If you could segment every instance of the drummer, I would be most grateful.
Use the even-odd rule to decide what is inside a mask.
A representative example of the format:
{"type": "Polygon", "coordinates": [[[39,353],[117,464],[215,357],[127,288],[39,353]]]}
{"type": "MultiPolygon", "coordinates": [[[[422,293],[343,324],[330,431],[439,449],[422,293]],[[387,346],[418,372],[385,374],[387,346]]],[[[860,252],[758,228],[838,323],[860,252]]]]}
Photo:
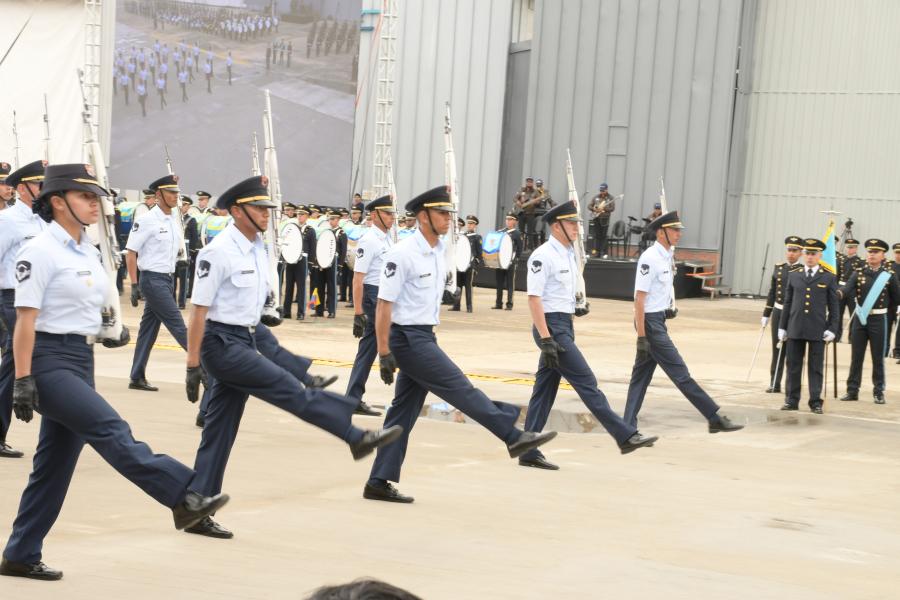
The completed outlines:
{"type": "Polygon", "coordinates": [[[510,238],[513,246],[513,252],[508,268],[501,268],[495,269],[496,294],[496,302],[492,309],[500,309],[504,308],[502,301],[503,299],[503,291],[506,290],[507,294],[506,310],[512,310],[513,306],[513,295],[515,287],[516,265],[518,257],[522,250],[522,236],[517,226],[518,218],[514,213],[511,212],[506,215],[506,228],[498,231],[505,231],[510,238]]]}

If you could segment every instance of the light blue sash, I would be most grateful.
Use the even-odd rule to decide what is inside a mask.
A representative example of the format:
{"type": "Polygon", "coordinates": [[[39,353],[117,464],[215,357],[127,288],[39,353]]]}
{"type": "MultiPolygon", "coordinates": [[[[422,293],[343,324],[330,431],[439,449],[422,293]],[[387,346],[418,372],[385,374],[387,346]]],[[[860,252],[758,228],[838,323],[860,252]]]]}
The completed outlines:
{"type": "Polygon", "coordinates": [[[876,279],[865,299],[862,305],[857,308],[856,313],[860,323],[864,326],[866,325],[868,316],[871,310],[888,281],[893,275],[886,271],[882,271],[876,279]]]}

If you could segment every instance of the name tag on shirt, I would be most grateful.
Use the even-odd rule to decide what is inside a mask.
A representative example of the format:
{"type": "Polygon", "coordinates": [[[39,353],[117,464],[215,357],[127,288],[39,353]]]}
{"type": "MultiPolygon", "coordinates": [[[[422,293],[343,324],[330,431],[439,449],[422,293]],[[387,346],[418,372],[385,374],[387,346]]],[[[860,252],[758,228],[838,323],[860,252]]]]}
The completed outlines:
{"type": "Polygon", "coordinates": [[[79,271],[77,272],[77,276],[82,277],[87,277],[92,275],[92,273],[89,269],[88,271],[79,271]]]}
{"type": "Polygon", "coordinates": [[[253,269],[249,270],[243,270],[242,269],[241,274],[251,274],[255,273],[255,270],[253,269]]]}
{"type": "Polygon", "coordinates": [[[424,274],[420,274],[419,277],[422,278],[430,277],[431,275],[431,273],[426,273],[424,274]]]}

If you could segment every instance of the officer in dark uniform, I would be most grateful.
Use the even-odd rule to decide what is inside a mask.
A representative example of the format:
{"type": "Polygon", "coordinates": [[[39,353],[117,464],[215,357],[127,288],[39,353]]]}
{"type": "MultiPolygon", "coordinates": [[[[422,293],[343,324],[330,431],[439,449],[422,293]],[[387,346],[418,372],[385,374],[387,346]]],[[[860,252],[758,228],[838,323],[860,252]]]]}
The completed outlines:
{"type": "Polygon", "coordinates": [[[308,221],[309,217],[309,208],[300,204],[297,211],[297,219],[300,226],[303,239],[303,252],[295,271],[298,284],[298,309],[297,320],[304,320],[309,298],[308,289],[314,288],[313,277],[313,267],[316,263],[316,244],[317,240],[315,229],[308,221]],[[309,279],[309,287],[306,286],[309,279]]]}
{"type": "Polygon", "coordinates": [[[826,343],[836,341],[835,331],[839,324],[839,299],[836,277],[819,266],[819,259],[826,246],[820,239],[809,238],[804,240],[804,251],[803,268],[789,274],[783,309],[779,325],[779,339],[786,344],[788,374],[785,404],[780,409],[789,411],[797,410],[800,398],[804,355],[806,354],[809,391],[809,407],[813,413],[822,414],[823,401],[821,394],[826,343]]]}
{"type": "Polygon", "coordinates": [[[346,254],[347,240],[346,236],[339,225],[340,214],[330,208],[326,214],[328,221],[327,227],[334,233],[336,240],[336,251],[330,267],[319,269],[318,282],[319,297],[320,303],[316,310],[316,316],[324,316],[326,309],[328,314],[327,318],[335,318],[337,305],[337,290],[338,274],[341,258],[346,254]]]}
{"type": "MultiPolygon", "coordinates": [[[[892,248],[894,256],[894,260],[887,264],[894,273],[900,283],[900,243],[895,243],[892,248]]],[[[900,327],[898,327],[895,333],[894,346],[892,353],[892,358],[896,359],[900,359],[900,327]]],[[[897,322],[900,313],[896,312],[896,306],[894,311],[890,312],[892,329],[897,322]]],[[[898,360],[898,364],[900,364],[900,360],[898,360]]]]}
{"type": "MultiPolygon", "coordinates": [[[[353,287],[352,283],[354,270],[347,261],[346,245],[349,240],[342,226],[341,229],[345,242],[345,252],[339,257],[340,271],[339,300],[345,303],[347,308],[353,308],[353,287]]],[[[349,222],[358,225],[362,219],[360,219],[362,207],[354,205],[353,210],[353,216],[348,210],[343,208],[340,211],[341,219],[345,224],[349,217],[349,222]]]]}
{"type": "Polygon", "coordinates": [[[195,257],[201,245],[196,219],[187,212],[193,205],[192,199],[188,196],[183,195],[181,201],[182,222],[184,227],[183,233],[187,252],[190,259],[188,264],[176,266],[176,297],[179,308],[184,309],[186,305],[186,298],[190,296],[190,292],[193,281],[194,272],[190,269],[190,265],[195,263],[195,257]]]}
{"type": "MultiPolygon", "coordinates": [[[[228,458],[235,439],[246,402],[251,395],[282,409],[344,440],[350,447],[353,457],[359,460],[379,446],[396,440],[402,431],[401,427],[378,431],[365,431],[354,426],[351,420],[356,402],[343,396],[304,386],[293,374],[262,353],[257,343],[257,330],[266,298],[277,290],[269,289],[268,262],[262,232],[266,231],[273,203],[268,194],[268,179],[264,176],[255,176],[242,181],[225,191],[217,200],[217,208],[228,210],[234,220],[199,253],[197,278],[192,303],[186,379],[188,400],[196,402],[202,377],[201,362],[212,380],[202,437],[195,464],[196,476],[190,486],[193,491],[204,494],[221,487],[228,458]]],[[[232,534],[209,517],[186,531],[215,538],[231,538],[232,534]]]]}
{"type": "MultiPolygon", "coordinates": [[[[474,280],[478,267],[483,263],[482,250],[482,238],[476,229],[479,223],[479,218],[475,215],[468,215],[465,224],[465,235],[470,245],[471,257],[468,269],[464,272],[457,272],[457,281],[464,291],[467,309],[468,314],[473,312],[473,302],[472,297],[474,284],[474,280]]],[[[455,303],[451,310],[455,311],[459,311],[461,307],[462,293],[455,298],[455,303]]]]}
{"type": "MultiPolygon", "coordinates": [[[[853,238],[848,238],[845,242],[845,250],[846,254],[838,254],[837,259],[837,284],[840,288],[845,285],[854,271],[866,262],[858,256],[859,241],[853,238]]],[[[843,339],[843,320],[845,309],[848,314],[852,315],[855,305],[855,298],[849,296],[840,299],[840,311],[838,329],[836,332],[838,342],[843,339]]]]}
{"type": "Polygon", "coordinates": [[[513,295],[515,287],[515,281],[517,262],[519,256],[523,249],[522,235],[517,226],[518,217],[511,212],[506,215],[506,231],[510,238],[513,246],[513,255],[508,269],[496,269],[495,275],[496,289],[496,300],[493,309],[500,309],[504,308],[502,301],[504,289],[507,293],[507,301],[505,307],[506,310],[512,310],[513,306],[513,295]]]}
{"type": "MultiPolygon", "coordinates": [[[[23,247],[17,258],[17,288],[15,301],[23,343],[16,347],[18,376],[14,388],[14,407],[17,418],[29,423],[35,411],[42,415],[38,444],[29,481],[21,499],[18,512],[0,564],[0,575],[57,581],[64,574],[42,563],[42,543],[59,515],[82,448],[86,442],[118,472],[164,506],[172,509],[176,529],[188,528],[223,506],[229,498],[224,495],[204,497],[187,490],[196,473],[168,455],[155,454],[147,444],[135,440],[129,426],[94,388],[94,338],[101,330],[101,311],[107,287],[113,284],[83,228],[98,221],[97,204],[100,196],[110,195],[96,180],[92,168],[80,163],[47,166],[42,188],[33,208],[39,217],[51,225],[23,247]]],[[[126,327],[119,338],[102,340],[103,345],[112,349],[127,344],[129,337],[126,327]]]]}
{"type": "Polygon", "coordinates": [[[398,482],[408,443],[409,434],[422,410],[427,393],[432,392],[483,426],[506,443],[510,456],[516,458],[556,437],[556,432],[537,433],[520,431],[515,424],[521,409],[512,405],[491,400],[473,385],[437,344],[433,329],[438,324],[447,270],[444,245],[439,236],[447,233],[454,210],[446,186],[442,185],[425,192],[407,203],[406,209],[415,213],[419,226],[417,231],[397,244],[385,255],[384,269],[380,278],[375,328],[382,380],[389,385],[393,382],[395,369],[399,368],[394,399],[385,417],[385,428],[400,424],[404,431],[397,443],[380,448],[363,493],[366,499],[406,503],[413,502],[413,498],[400,493],[390,482],[398,482]]]}
{"type": "Polygon", "coordinates": [[[876,404],[884,404],[885,375],[884,370],[884,357],[888,355],[890,344],[889,328],[890,310],[900,305],[900,283],[894,273],[884,263],[884,256],[888,249],[887,243],[878,239],[867,239],[865,245],[867,254],[865,264],[854,270],[845,284],[837,291],[840,297],[853,297],[856,308],[850,322],[851,363],[847,381],[847,390],[841,401],[857,401],[861,383],[862,367],[868,345],[872,360],[873,395],[876,404]]]}
{"type": "Polygon", "coordinates": [[[777,263],[774,268],[764,311],[761,321],[762,327],[765,328],[771,318],[772,323],[771,334],[772,357],[770,367],[770,386],[766,389],[766,393],[781,393],[781,384],[786,355],[783,349],[779,350],[778,331],[789,272],[802,269],[800,259],[804,244],[803,239],[797,236],[789,236],[784,240],[786,251],[786,261],[777,263]]]}

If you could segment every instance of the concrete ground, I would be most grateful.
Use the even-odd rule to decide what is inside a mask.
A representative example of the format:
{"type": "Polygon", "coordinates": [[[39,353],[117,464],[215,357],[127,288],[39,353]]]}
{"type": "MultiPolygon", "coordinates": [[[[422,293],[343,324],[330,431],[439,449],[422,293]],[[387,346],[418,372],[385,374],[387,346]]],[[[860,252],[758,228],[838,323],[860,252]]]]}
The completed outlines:
{"type": "MultiPolygon", "coordinates": [[[[561,390],[550,425],[563,432],[545,451],[563,469],[553,473],[522,468],[508,458],[504,446],[479,427],[448,422],[465,420],[435,408],[416,425],[399,489],[416,497],[413,505],[382,504],[360,498],[372,458],[355,463],[340,442],[257,400],[249,403],[224,484],[233,499],[218,517],[237,536],[223,542],[174,531],[169,514],[103,463],[90,448],[84,451],[61,517],[44,544],[44,561],[66,571],[63,582],[49,583],[0,578],[2,598],[300,598],[319,585],[374,575],[429,598],[605,598],[644,595],[661,598],[799,599],[896,598],[900,529],[896,503],[900,489],[900,367],[889,361],[887,406],[873,405],[867,385],[858,404],[833,401],[830,386],[823,416],[778,411],[782,399],[765,393],[769,354],[765,341],[748,384],[745,380],[758,333],[761,300],[683,300],[671,333],[696,378],[746,430],[709,436],[704,422],[661,373],[656,375],[641,416],[642,431],[662,436],[655,447],[622,457],[571,390],[561,390]]],[[[490,310],[492,291],[477,290],[475,314],[444,313],[438,342],[491,398],[527,405],[538,353],[531,340],[523,295],[512,312],[490,310]]],[[[133,349],[97,350],[97,387],[131,424],[137,438],[191,465],[200,433],[182,389],[184,355],[164,333],[151,359],[148,378],[163,389],[157,394],[134,392],[125,387],[133,349]]],[[[577,321],[578,341],[615,409],[622,412],[634,347],[629,303],[593,299],[591,316],[577,321]]],[[[341,308],[337,320],[290,321],[275,331],[287,347],[318,359],[316,372],[338,374],[343,389],[355,351],[350,310],[341,308]]],[[[0,461],[0,536],[4,543],[31,466],[28,459],[0,461]]],[[[39,424],[14,422],[8,439],[32,456],[39,424]]],[[[379,407],[390,401],[391,392],[373,372],[366,400],[379,407]]],[[[839,379],[845,379],[850,346],[839,344],[839,379]]],[[[126,319],[135,335],[139,313],[128,306],[126,319]]],[[[360,417],[358,424],[375,428],[381,419],[360,417]]]]}

